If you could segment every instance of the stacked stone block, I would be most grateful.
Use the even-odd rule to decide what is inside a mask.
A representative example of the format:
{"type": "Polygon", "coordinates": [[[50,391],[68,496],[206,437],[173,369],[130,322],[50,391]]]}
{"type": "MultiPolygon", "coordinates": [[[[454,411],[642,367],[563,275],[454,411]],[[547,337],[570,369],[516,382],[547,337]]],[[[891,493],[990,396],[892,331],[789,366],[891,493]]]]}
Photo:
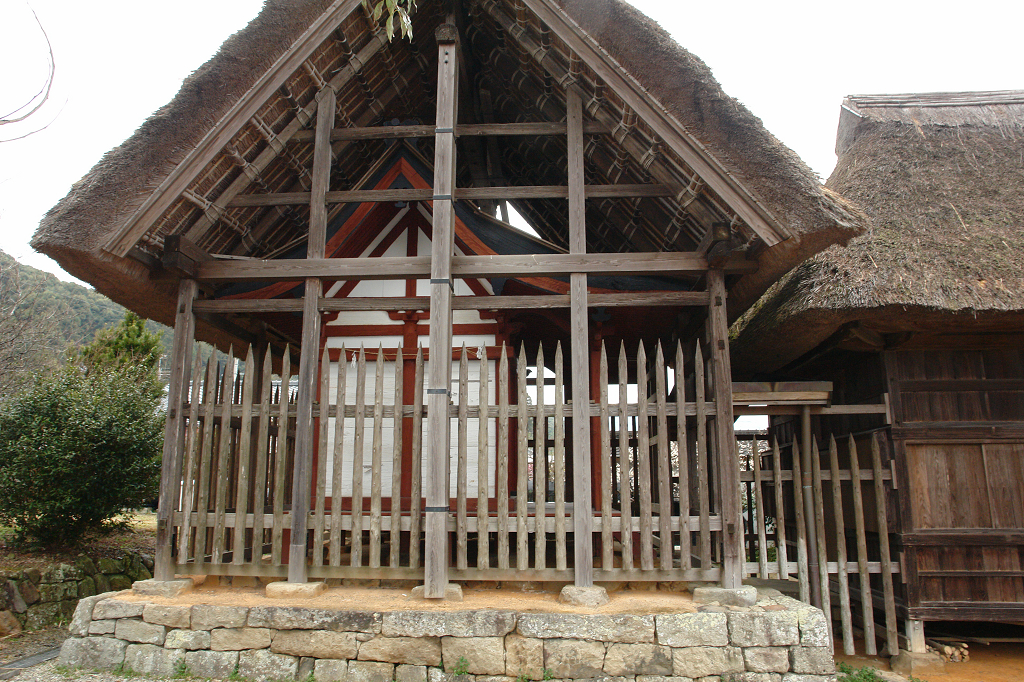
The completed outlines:
{"type": "Polygon", "coordinates": [[[16,633],[22,629],[35,630],[53,625],[72,616],[80,598],[131,588],[133,581],[151,578],[152,558],[135,552],[123,552],[120,559],[105,558],[94,560],[85,556],[80,557],[72,564],[62,564],[43,569],[30,569],[11,575],[0,575],[0,636],[16,633]]]}
{"type": "Polygon", "coordinates": [[[252,680],[305,680],[311,675],[320,682],[523,682],[537,680],[596,680],[614,682],[825,682],[836,678],[825,619],[819,610],[778,595],[750,607],[705,607],[699,612],[652,615],[536,613],[488,610],[364,612],[276,606],[166,605],[102,595],[81,600],[71,625],[71,635],[60,652],[62,665],[104,669],[126,668],[141,674],[168,677],[185,668],[196,677],[223,678],[233,674],[252,680]]]}

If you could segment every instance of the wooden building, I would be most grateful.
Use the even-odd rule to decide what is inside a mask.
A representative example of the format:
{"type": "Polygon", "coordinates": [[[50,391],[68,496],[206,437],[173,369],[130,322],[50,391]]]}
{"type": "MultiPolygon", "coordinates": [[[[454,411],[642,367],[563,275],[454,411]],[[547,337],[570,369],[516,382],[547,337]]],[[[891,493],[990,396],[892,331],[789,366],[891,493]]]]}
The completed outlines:
{"type": "Polygon", "coordinates": [[[864,216],[827,188],[748,111],[724,94],[705,66],[652,22],[620,0],[420,0],[411,40],[389,40],[357,0],[268,1],[262,13],[185,82],[177,97],[106,157],[47,215],[32,243],[74,275],[141,314],[174,325],[175,341],[159,520],[157,578],[179,573],[425,581],[428,596],[441,597],[448,580],[654,581],[702,579],[737,587],[744,574],[727,326],[782,274],[807,257],[863,231],[864,216]],[[193,339],[208,340],[245,358],[244,376],[201,367],[193,360],[193,339]],[[510,204],[539,236],[527,236],[506,223],[510,204]]]}
{"type": "MultiPolygon", "coordinates": [[[[826,470],[830,436],[837,438],[840,464],[848,468],[848,443],[859,444],[862,455],[872,442],[882,449],[883,465],[895,471],[894,489],[885,494],[889,526],[868,528],[867,551],[875,561],[879,540],[887,534],[901,569],[896,592],[898,616],[906,622],[910,647],[923,647],[923,621],[1024,621],[1024,183],[1021,172],[1024,149],[1024,91],[849,97],[843,102],[837,142],[838,165],[826,186],[853,201],[871,217],[870,229],[844,247],[830,247],[784,276],[734,327],[734,367],[738,376],[790,380],[811,378],[831,381],[836,402],[886,404],[886,414],[816,418],[813,428],[826,470]]],[[[783,443],[800,433],[779,416],[772,425],[783,443]]],[[[853,528],[847,521],[851,562],[856,558],[853,528]]],[[[842,487],[846,510],[851,509],[851,488],[842,487]]],[[[837,519],[826,502],[827,529],[837,519]]],[[[827,551],[831,561],[838,549],[830,538],[827,551]]]]}

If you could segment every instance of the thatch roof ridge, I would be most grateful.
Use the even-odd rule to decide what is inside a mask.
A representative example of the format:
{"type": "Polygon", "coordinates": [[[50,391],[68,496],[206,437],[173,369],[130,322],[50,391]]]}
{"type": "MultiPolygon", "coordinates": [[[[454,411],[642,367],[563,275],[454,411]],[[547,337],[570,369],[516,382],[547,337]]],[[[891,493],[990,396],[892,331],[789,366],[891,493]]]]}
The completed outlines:
{"type": "MultiPolygon", "coordinates": [[[[737,362],[740,367],[772,369],[795,359],[824,341],[843,325],[857,323],[881,332],[920,329],[952,323],[968,327],[973,319],[999,327],[1000,321],[1019,330],[1024,308],[1024,186],[1020,174],[1024,136],[1009,131],[1002,123],[961,125],[904,123],[891,117],[875,118],[870,109],[847,143],[826,185],[862,207],[871,219],[871,229],[845,246],[834,246],[800,264],[775,285],[733,326],[737,362]],[[784,337],[785,349],[776,345],[784,337]]],[[[979,97],[975,108],[1015,107],[1016,101],[992,102],[993,97],[979,97]]]]}
{"type": "MultiPolygon", "coordinates": [[[[227,40],[215,56],[187,78],[175,98],[149,118],[131,137],[110,152],[44,217],[32,241],[33,247],[55,258],[65,269],[131,309],[165,323],[171,323],[174,295],[171,283],[150,282],[145,267],[135,260],[115,257],[102,249],[103,242],[126,222],[188,154],[318,17],[335,4],[325,0],[267,0],[262,11],[250,24],[227,40]]],[[[608,54],[723,165],[727,173],[745,185],[795,236],[761,255],[759,272],[744,277],[730,293],[730,312],[738,314],[791,265],[831,244],[846,240],[863,230],[864,217],[837,194],[823,188],[816,176],[797,156],[774,137],[741,103],[725,94],[705,64],[678,45],[666,31],[623,0],[556,0],[570,18],[582,27],[608,54]]]]}
{"type": "Polygon", "coordinates": [[[997,91],[951,91],[924,93],[879,94],[848,95],[844,100],[844,105],[851,106],[859,110],[888,107],[951,107],[1020,104],[1024,102],[1024,90],[1001,90],[997,91]]]}

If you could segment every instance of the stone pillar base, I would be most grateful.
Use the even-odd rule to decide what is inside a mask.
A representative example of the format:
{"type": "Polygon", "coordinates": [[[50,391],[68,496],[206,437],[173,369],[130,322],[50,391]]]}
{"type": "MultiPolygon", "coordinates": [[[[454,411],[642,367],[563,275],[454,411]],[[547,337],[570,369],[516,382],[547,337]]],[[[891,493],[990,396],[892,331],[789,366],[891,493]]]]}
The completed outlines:
{"type": "Polygon", "coordinates": [[[173,598],[192,591],[194,584],[191,579],[180,579],[163,581],[152,579],[147,580],[137,581],[132,585],[132,590],[133,594],[141,596],[155,596],[173,598]]]}
{"type": "Polygon", "coordinates": [[[609,602],[609,599],[606,588],[600,586],[582,587],[571,585],[567,585],[563,587],[559,596],[559,602],[572,605],[596,608],[609,602]]]}
{"type": "Polygon", "coordinates": [[[940,655],[934,652],[924,653],[916,653],[900,650],[898,654],[890,659],[890,666],[893,671],[906,676],[916,675],[927,673],[944,672],[944,662],[940,655]]]}
{"type": "MultiPolygon", "coordinates": [[[[441,599],[445,601],[460,602],[464,601],[463,593],[461,585],[454,583],[447,583],[444,596],[441,599]]],[[[424,584],[413,588],[410,598],[416,600],[424,600],[428,599],[424,596],[425,588],[424,584]]],[[[436,599],[431,599],[431,601],[436,601],[436,599]]]]}
{"type": "Polygon", "coordinates": [[[709,604],[715,602],[723,606],[739,606],[746,607],[753,606],[757,600],[757,589],[752,586],[745,586],[740,588],[732,589],[717,587],[697,587],[692,590],[693,600],[698,603],[709,604]]]}
{"type": "Polygon", "coordinates": [[[326,584],[322,582],[292,583],[281,581],[267,584],[265,590],[266,597],[270,598],[289,599],[308,599],[316,597],[326,591],[326,584]]]}

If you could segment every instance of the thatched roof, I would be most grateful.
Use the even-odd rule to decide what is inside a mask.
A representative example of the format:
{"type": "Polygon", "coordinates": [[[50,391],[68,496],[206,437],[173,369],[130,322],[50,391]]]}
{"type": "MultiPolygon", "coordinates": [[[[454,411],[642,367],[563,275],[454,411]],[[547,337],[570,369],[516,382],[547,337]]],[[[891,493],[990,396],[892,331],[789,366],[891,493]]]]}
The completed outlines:
{"type": "MultiPolygon", "coordinates": [[[[178,95],[123,144],[109,152],[45,217],[31,243],[74,275],[137,312],[169,324],[173,316],[174,282],[150,279],[167,235],[184,235],[214,256],[273,258],[303,238],[308,208],[227,207],[224,196],[304,190],[313,145],[295,129],[309,129],[314,96],[324,81],[338,81],[339,127],[433,121],[436,80],[434,29],[443,19],[442,0],[422,0],[414,22],[414,41],[386,41],[367,18],[357,0],[268,0],[260,15],[223,45],[218,54],[185,81],[178,95]]],[[[677,44],[658,25],[621,0],[498,0],[476,0],[464,3],[463,48],[470,80],[483,95],[461,110],[460,122],[561,121],[565,112],[564,86],[574,84],[584,92],[588,120],[622,122],[611,133],[587,138],[587,182],[598,184],[666,182],[679,193],[669,198],[590,200],[588,204],[588,248],[596,252],[706,250],[711,223],[731,222],[736,245],[758,260],[761,268],[731,285],[730,311],[735,317],[794,263],[863,231],[863,216],[826,188],[796,155],[775,139],[747,109],[723,92],[707,67],[677,44]],[[683,142],[668,141],[656,131],[657,123],[637,114],[640,102],[683,142]],[[595,71],[595,61],[621,75],[623,85],[614,87],[595,71]],[[571,31],[586,44],[589,56],[574,54],[563,38],[571,31]],[[546,26],[534,11],[551,11],[559,26],[546,26]],[[697,162],[683,156],[680,146],[690,149],[697,162]]],[[[472,138],[460,141],[460,187],[510,184],[565,185],[565,139],[554,137],[499,138],[494,149],[472,138]]],[[[366,174],[388,141],[337,143],[332,189],[347,189],[366,174]]],[[[567,237],[567,208],[562,200],[536,199],[514,203],[546,241],[563,246],[567,237]]],[[[428,157],[432,139],[419,142],[428,157]]]]}
{"type": "Polygon", "coordinates": [[[872,218],[870,230],[844,247],[832,247],[803,263],[772,287],[734,326],[734,366],[747,373],[772,371],[802,357],[826,341],[833,346],[866,349],[863,345],[885,347],[914,333],[1024,332],[1024,91],[849,97],[843,103],[837,143],[838,164],[826,185],[860,206],[872,218]]]}

